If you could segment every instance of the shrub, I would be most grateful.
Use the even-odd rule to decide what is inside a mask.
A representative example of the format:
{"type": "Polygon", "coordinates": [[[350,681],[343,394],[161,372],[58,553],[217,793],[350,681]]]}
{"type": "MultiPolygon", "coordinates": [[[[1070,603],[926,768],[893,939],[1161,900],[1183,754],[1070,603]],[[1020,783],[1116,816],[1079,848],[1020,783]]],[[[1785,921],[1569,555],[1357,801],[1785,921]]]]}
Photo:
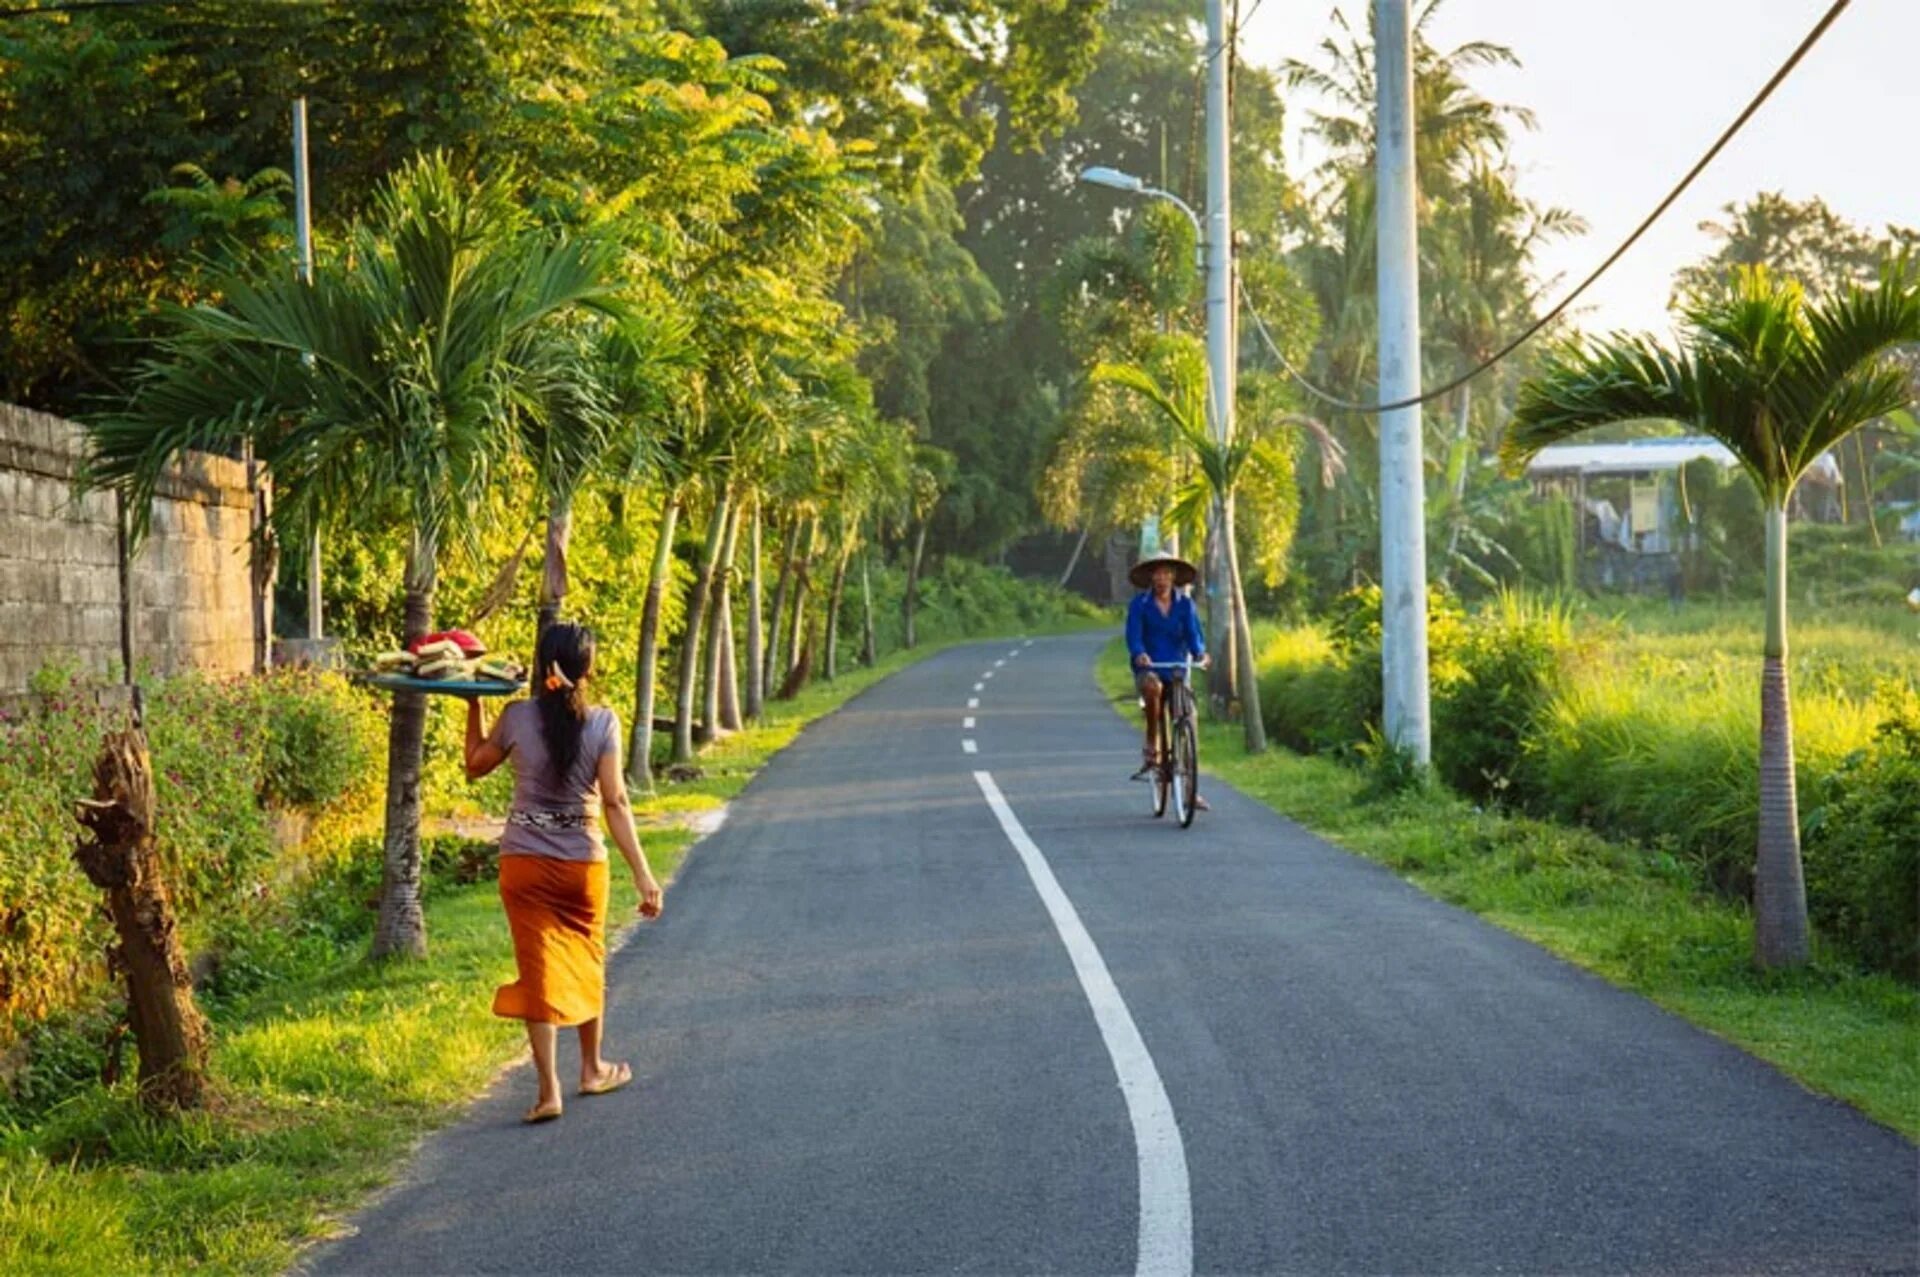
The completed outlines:
{"type": "Polygon", "coordinates": [[[268,806],[314,815],[342,799],[374,771],[384,728],[383,714],[367,697],[342,681],[307,670],[279,670],[253,687],[260,700],[265,739],[260,797],[268,806]]]}
{"type": "MultiPolygon", "coordinates": [[[[336,850],[345,843],[339,831],[365,822],[376,809],[381,714],[366,697],[335,676],[290,671],[259,679],[214,680],[189,674],[157,683],[148,695],[146,724],[155,778],[159,850],[188,947],[204,945],[219,921],[242,914],[250,902],[266,900],[304,872],[303,858],[336,850]],[[268,802],[323,819],[297,860],[279,845],[268,802]]],[[[73,863],[73,804],[90,791],[91,769],[103,732],[122,721],[64,675],[49,674],[39,682],[42,699],[34,713],[0,721],[0,1041],[13,1034],[8,1026],[38,1020],[107,987],[104,955],[112,937],[96,892],[73,863]]]]}
{"type": "MultiPolygon", "coordinates": [[[[1696,862],[1706,882],[1729,894],[1743,896],[1750,892],[1758,817],[1759,671],[1743,675],[1716,665],[1703,668],[1669,660],[1650,659],[1583,670],[1541,716],[1540,727],[1529,740],[1521,773],[1522,800],[1536,811],[1651,844],[1667,839],[1677,853],[1696,862]]],[[[1806,811],[1819,780],[1871,737],[1875,716],[1870,699],[1796,688],[1792,703],[1801,810],[1806,811]]]]}
{"type": "Polygon", "coordinates": [[[1810,914],[1821,929],[1854,951],[1864,962],[1910,981],[1920,980],[1920,698],[1911,686],[1887,685],[1880,697],[1886,712],[1869,746],[1850,754],[1815,786],[1815,804],[1806,816],[1804,856],[1810,914]]]}
{"type": "Polygon", "coordinates": [[[1562,689],[1574,642],[1570,614],[1564,605],[1503,591],[1491,606],[1476,615],[1462,631],[1454,649],[1455,677],[1434,689],[1433,758],[1438,776],[1458,791],[1483,802],[1507,799],[1522,759],[1524,744],[1555,695],[1562,689]]]}
{"type": "Polygon", "coordinates": [[[1262,647],[1256,659],[1263,719],[1271,737],[1291,748],[1309,753],[1341,749],[1364,739],[1361,711],[1346,704],[1346,673],[1327,634],[1318,627],[1284,628],[1262,647]]]}
{"type": "MultiPolygon", "coordinates": [[[[1352,723],[1355,739],[1363,738],[1367,727],[1383,726],[1384,702],[1382,645],[1382,591],[1377,585],[1351,590],[1335,602],[1330,623],[1330,639],[1345,668],[1345,685],[1342,709],[1352,723]]],[[[1430,682],[1433,687],[1441,687],[1457,676],[1456,653],[1464,635],[1465,616],[1456,600],[1440,588],[1428,588],[1427,637],[1430,682]]]]}

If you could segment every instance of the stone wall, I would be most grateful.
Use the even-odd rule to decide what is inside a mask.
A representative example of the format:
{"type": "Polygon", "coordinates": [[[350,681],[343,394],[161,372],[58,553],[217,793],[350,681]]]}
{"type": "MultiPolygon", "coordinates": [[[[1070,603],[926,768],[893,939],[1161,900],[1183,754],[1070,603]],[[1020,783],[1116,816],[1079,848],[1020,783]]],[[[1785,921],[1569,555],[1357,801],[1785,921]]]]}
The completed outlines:
{"type": "MultiPolygon", "coordinates": [[[[86,675],[114,677],[120,664],[120,595],[117,569],[115,500],[108,492],[76,495],[74,483],[85,449],[81,428],[58,418],[0,403],[0,695],[24,691],[36,671],[54,657],[77,661],[86,675]]],[[[150,534],[139,550],[132,573],[135,666],[163,675],[191,667],[225,674],[252,668],[252,619],[247,548],[249,515],[243,468],[237,461],[197,455],[163,479],[155,504],[150,534]]]]}

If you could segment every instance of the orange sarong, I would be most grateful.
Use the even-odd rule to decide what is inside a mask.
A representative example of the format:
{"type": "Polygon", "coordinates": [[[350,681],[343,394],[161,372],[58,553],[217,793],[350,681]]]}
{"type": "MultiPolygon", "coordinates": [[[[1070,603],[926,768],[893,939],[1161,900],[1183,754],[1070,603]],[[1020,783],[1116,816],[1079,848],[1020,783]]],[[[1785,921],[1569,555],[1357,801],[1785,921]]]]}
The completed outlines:
{"type": "Polygon", "coordinates": [[[495,1015],[571,1027],[600,1016],[605,1002],[605,931],[609,877],[607,861],[572,861],[543,856],[508,854],[500,856],[500,891],[511,930],[519,979],[498,989],[492,1007],[495,1015]]]}

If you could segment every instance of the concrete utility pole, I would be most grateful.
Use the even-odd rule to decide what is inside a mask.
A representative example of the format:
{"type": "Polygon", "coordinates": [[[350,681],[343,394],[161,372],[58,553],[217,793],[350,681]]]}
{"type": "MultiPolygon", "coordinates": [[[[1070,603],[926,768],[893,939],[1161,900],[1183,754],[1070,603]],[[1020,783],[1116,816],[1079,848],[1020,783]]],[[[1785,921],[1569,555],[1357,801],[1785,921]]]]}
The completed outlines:
{"type": "MultiPolygon", "coordinates": [[[[1231,57],[1226,45],[1229,37],[1224,10],[1225,0],[1206,0],[1208,76],[1205,122],[1206,195],[1206,331],[1210,384],[1210,419],[1215,442],[1224,442],[1233,436],[1236,377],[1236,354],[1234,324],[1230,157],[1230,81],[1231,57]]],[[[1219,513],[1216,505],[1214,534],[1209,537],[1206,580],[1209,599],[1209,620],[1227,614],[1218,604],[1225,562],[1220,543],[1219,513]]]]}
{"type": "MultiPolygon", "coordinates": [[[[1375,0],[1377,92],[1377,260],[1379,398],[1386,403],[1419,395],[1421,386],[1411,28],[1408,0],[1375,0]]],[[[1384,724],[1386,738],[1426,767],[1431,759],[1421,409],[1417,405],[1381,415],[1379,449],[1381,527],[1384,724]]]]}
{"type": "MultiPolygon", "coordinates": [[[[313,264],[308,155],[307,100],[302,97],[295,99],[293,106],[293,171],[297,260],[297,271],[302,281],[310,285],[313,281],[313,264]]],[[[309,547],[307,639],[317,643],[323,636],[321,573],[321,544],[318,526],[313,529],[309,547]]]]}

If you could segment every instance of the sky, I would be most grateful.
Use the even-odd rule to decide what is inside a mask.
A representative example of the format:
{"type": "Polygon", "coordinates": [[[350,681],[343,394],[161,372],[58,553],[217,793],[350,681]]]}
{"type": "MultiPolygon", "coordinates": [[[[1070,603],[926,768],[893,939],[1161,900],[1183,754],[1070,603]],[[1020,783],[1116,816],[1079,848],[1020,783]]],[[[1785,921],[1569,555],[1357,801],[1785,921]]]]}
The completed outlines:
{"type": "MultiPolygon", "coordinates": [[[[1538,203],[1563,206],[1585,218],[1590,230],[1541,253],[1542,275],[1562,279],[1545,294],[1556,302],[1618,244],[1708,147],[1825,12],[1832,0],[1447,0],[1429,30],[1442,49],[1479,38],[1509,45],[1522,68],[1475,71],[1470,81],[1489,99],[1529,107],[1538,127],[1514,140],[1521,191],[1538,203]]],[[[1920,226],[1920,0],[1854,0],[1790,77],[1654,228],[1581,299],[1575,321],[1587,329],[1667,330],[1666,306],[1674,271],[1711,253],[1714,240],[1697,225],[1762,190],[1780,190],[1796,201],[1819,195],[1837,214],[1880,232],[1888,222],[1920,226]]],[[[1336,6],[1364,32],[1367,0],[1264,0],[1245,25],[1246,60],[1271,67],[1287,56],[1313,61],[1336,6]]],[[[1288,102],[1289,170],[1302,174],[1315,158],[1300,136],[1308,103],[1288,102]]]]}

